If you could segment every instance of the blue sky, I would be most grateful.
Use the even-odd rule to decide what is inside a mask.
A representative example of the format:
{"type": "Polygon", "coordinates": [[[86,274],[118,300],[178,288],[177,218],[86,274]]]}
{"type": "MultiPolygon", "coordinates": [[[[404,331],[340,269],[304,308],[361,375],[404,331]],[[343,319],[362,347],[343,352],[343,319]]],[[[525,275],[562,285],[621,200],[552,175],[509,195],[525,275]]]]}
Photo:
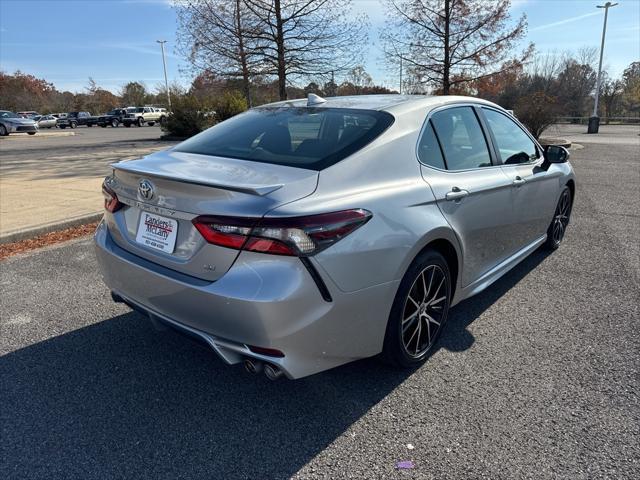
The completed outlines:
{"type": "MultiPolygon", "coordinates": [[[[154,40],[168,39],[167,57],[169,80],[187,84],[190,80],[185,61],[175,52],[176,16],[168,0],[0,0],[0,69],[9,73],[19,69],[50,81],[60,89],[80,91],[87,85],[89,75],[102,87],[115,91],[130,80],[143,81],[151,90],[163,80],[160,46],[154,40]]],[[[539,52],[573,50],[586,46],[599,47],[603,20],[603,10],[594,7],[602,2],[586,0],[512,0],[512,14],[514,18],[527,13],[529,28],[525,43],[534,42],[539,52]]],[[[640,0],[619,0],[619,5],[610,9],[604,65],[613,75],[619,75],[630,62],[640,60],[640,0]]],[[[397,79],[384,68],[378,44],[378,29],[384,26],[385,11],[379,0],[354,0],[354,10],[368,13],[371,25],[370,46],[364,66],[377,83],[396,88],[397,79]]]]}

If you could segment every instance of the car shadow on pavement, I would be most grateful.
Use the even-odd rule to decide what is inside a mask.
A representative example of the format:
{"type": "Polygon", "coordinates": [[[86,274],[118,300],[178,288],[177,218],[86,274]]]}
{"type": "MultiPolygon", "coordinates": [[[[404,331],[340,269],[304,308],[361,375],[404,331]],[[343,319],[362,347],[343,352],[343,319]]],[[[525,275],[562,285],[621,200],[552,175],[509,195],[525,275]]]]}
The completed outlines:
{"type": "MultiPolygon", "coordinates": [[[[249,376],[240,366],[228,367],[209,350],[175,333],[157,333],[141,315],[131,312],[82,328],[7,354],[0,359],[2,440],[0,472],[3,478],[270,478],[289,478],[389,394],[414,372],[398,370],[382,365],[375,359],[364,360],[300,380],[271,382],[262,376],[249,376]]],[[[463,351],[475,341],[466,327],[547,256],[538,251],[486,291],[454,308],[439,347],[454,351],[463,351]]]]}
{"type": "MultiPolygon", "coordinates": [[[[469,348],[475,340],[473,336],[466,328],[486,310],[503,296],[508,291],[546,259],[552,253],[540,248],[534,252],[500,279],[482,292],[456,305],[450,312],[450,316],[437,347],[432,354],[436,353],[439,348],[457,352],[463,351],[469,348]]],[[[539,294],[544,294],[545,288],[541,285],[539,294]]]]}

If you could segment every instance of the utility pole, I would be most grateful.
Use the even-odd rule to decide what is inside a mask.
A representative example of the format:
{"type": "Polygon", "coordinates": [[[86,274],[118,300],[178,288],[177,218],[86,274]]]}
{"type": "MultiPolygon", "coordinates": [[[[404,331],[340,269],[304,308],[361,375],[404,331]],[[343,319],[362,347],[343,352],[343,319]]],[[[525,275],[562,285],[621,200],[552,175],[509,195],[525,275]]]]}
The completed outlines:
{"type": "Polygon", "coordinates": [[[403,57],[404,56],[400,55],[400,65],[399,84],[399,94],[402,94],[402,86],[403,62],[403,57]]]}
{"type": "Polygon", "coordinates": [[[169,113],[171,110],[171,102],[167,76],[165,56],[164,45],[167,41],[165,40],[156,40],[160,45],[161,47],[163,64],[165,83],[166,93],[167,95],[168,107],[169,113]]]}
{"type": "Polygon", "coordinates": [[[601,80],[601,74],[603,58],[603,54],[605,41],[608,13],[608,9],[619,4],[607,1],[604,5],[598,5],[597,8],[604,8],[605,12],[602,36],[598,71],[593,114],[589,119],[588,128],[588,133],[598,133],[599,129],[598,106],[601,80]]]}
{"type": "Polygon", "coordinates": [[[330,96],[335,96],[337,95],[335,82],[334,71],[333,69],[331,72],[331,89],[330,96]]]}

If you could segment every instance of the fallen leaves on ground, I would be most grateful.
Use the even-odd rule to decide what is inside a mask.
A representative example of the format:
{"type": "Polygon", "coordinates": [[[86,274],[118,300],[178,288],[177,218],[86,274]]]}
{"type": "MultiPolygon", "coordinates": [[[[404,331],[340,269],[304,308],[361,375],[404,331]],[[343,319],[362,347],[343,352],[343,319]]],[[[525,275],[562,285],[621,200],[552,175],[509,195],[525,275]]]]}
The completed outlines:
{"type": "Polygon", "coordinates": [[[99,222],[93,223],[52,232],[38,236],[34,238],[6,244],[0,244],[0,261],[14,255],[23,253],[58,243],[93,234],[99,222]]]}

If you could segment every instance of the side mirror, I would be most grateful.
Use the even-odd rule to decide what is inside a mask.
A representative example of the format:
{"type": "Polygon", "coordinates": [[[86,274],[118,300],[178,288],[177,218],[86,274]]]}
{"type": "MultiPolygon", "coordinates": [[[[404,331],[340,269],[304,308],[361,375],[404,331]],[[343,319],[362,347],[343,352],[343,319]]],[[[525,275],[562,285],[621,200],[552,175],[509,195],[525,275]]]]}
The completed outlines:
{"type": "Polygon", "coordinates": [[[565,163],[569,160],[570,155],[569,151],[565,148],[561,146],[555,145],[547,145],[544,149],[545,162],[550,164],[555,163],[565,163]]]}

